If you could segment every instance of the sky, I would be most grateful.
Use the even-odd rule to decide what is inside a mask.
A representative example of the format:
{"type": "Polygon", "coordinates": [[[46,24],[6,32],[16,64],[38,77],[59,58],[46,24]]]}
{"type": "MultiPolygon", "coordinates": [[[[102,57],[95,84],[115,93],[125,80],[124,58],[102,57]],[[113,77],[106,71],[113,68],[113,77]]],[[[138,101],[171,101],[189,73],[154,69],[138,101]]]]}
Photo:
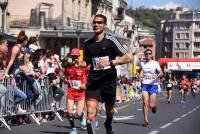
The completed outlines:
{"type": "Polygon", "coordinates": [[[183,5],[191,9],[200,9],[200,0],[124,0],[128,3],[128,7],[133,7],[134,9],[140,7],[140,6],[144,6],[146,8],[151,8],[160,9],[167,8],[165,9],[173,8],[177,8],[175,7],[183,5]]]}

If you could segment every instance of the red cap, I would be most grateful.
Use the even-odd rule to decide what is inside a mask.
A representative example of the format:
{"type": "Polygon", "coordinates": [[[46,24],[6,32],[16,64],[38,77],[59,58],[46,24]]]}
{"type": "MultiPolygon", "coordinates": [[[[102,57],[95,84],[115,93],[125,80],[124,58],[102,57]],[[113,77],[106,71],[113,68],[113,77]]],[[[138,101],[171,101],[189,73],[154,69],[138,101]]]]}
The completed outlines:
{"type": "Polygon", "coordinates": [[[70,55],[75,56],[79,56],[80,54],[80,50],[77,48],[73,48],[71,51],[70,55]]]}

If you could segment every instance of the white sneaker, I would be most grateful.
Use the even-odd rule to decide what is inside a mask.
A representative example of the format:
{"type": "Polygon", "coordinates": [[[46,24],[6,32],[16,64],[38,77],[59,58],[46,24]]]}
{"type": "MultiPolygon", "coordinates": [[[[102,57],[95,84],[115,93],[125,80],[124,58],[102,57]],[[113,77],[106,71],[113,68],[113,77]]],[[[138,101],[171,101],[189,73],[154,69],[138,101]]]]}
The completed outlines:
{"type": "Polygon", "coordinates": [[[81,122],[81,128],[85,130],[87,129],[87,126],[85,117],[82,117],[81,122]]]}
{"type": "Polygon", "coordinates": [[[98,130],[99,128],[99,124],[97,119],[94,120],[95,128],[96,129],[98,130]]]}
{"type": "Polygon", "coordinates": [[[18,108],[17,113],[18,114],[23,114],[27,112],[27,111],[20,108],[18,108]]]}
{"type": "Polygon", "coordinates": [[[76,128],[72,128],[72,131],[71,129],[70,134],[77,134],[77,129],[76,128]]]}
{"type": "Polygon", "coordinates": [[[47,121],[47,119],[42,119],[41,122],[46,123],[47,121]]]}

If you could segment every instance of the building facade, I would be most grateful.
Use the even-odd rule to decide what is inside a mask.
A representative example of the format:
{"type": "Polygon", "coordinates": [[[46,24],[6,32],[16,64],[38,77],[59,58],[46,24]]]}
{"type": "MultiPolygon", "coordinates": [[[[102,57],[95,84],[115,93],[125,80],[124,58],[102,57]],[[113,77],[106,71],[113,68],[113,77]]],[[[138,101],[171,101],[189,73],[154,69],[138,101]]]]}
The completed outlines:
{"type": "Polygon", "coordinates": [[[166,20],[161,21],[160,26],[157,28],[159,29],[157,35],[157,47],[156,49],[158,53],[157,53],[156,57],[157,59],[162,57],[169,58],[200,58],[200,12],[194,11],[190,11],[185,8],[177,8],[176,12],[171,12],[169,18],[166,20]]]}

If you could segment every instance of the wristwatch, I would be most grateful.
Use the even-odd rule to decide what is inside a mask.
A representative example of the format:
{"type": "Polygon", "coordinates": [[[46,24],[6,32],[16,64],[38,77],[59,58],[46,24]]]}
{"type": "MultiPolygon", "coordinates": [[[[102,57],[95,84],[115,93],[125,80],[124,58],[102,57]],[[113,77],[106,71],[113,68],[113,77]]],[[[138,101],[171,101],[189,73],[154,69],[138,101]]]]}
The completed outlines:
{"type": "Polygon", "coordinates": [[[110,66],[114,66],[113,63],[112,59],[111,61],[110,59],[110,66]]]}

